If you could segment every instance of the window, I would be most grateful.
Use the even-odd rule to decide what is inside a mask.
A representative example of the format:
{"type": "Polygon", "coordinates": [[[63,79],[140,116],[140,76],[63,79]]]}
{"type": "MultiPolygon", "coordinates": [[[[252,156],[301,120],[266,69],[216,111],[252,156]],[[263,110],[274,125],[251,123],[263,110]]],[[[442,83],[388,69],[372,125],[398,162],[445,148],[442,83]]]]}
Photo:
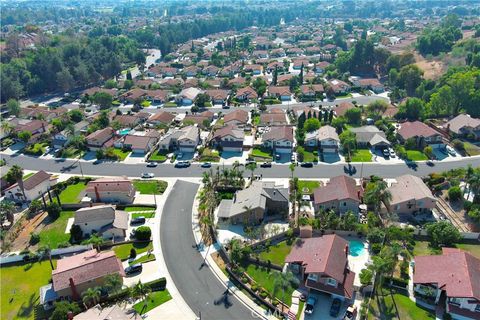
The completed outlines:
{"type": "Polygon", "coordinates": [[[336,280],[332,278],[328,278],[326,282],[327,282],[328,285],[336,287],[337,286],[337,282],[336,280]]]}
{"type": "Polygon", "coordinates": [[[348,205],[347,204],[346,202],[343,202],[343,205],[344,207],[348,205]]]}
{"type": "Polygon", "coordinates": [[[309,274],[308,276],[308,280],[311,280],[317,282],[318,280],[318,275],[316,274],[309,274]]]}
{"type": "Polygon", "coordinates": [[[417,202],[417,206],[421,208],[422,206],[423,208],[423,200],[422,202],[421,200],[417,202]]]}
{"type": "Polygon", "coordinates": [[[456,305],[460,305],[461,303],[461,299],[457,298],[450,298],[449,302],[452,304],[456,305]]]}

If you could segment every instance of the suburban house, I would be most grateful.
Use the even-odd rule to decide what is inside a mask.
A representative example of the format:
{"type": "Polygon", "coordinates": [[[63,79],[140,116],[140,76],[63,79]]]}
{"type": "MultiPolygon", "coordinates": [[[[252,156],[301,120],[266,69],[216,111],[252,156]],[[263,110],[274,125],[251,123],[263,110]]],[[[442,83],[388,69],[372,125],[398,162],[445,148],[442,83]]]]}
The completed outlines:
{"type": "Polygon", "coordinates": [[[197,88],[191,87],[189,88],[184,89],[176,96],[176,100],[178,104],[185,106],[192,105],[194,102],[196,98],[202,91],[197,88]]]}
{"type": "Polygon", "coordinates": [[[279,112],[274,112],[273,109],[269,111],[271,112],[260,114],[260,121],[259,126],[284,126],[288,124],[286,115],[283,111],[279,112]]]}
{"type": "Polygon", "coordinates": [[[229,94],[229,90],[217,89],[213,89],[209,90],[206,90],[206,94],[210,97],[212,104],[213,105],[226,105],[229,94]]]}
{"type": "Polygon", "coordinates": [[[305,145],[311,147],[318,147],[321,152],[328,153],[338,153],[340,140],[335,128],[328,125],[326,125],[311,133],[306,133],[305,140],[305,145]]]}
{"type": "Polygon", "coordinates": [[[133,128],[139,124],[141,120],[140,118],[134,115],[131,115],[126,114],[122,115],[119,115],[115,116],[114,121],[118,122],[123,128],[133,128]]]}
{"type": "Polygon", "coordinates": [[[23,181],[23,187],[25,194],[23,194],[22,190],[17,182],[4,190],[5,198],[10,199],[16,202],[23,202],[27,201],[29,202],[36,199],[40,197],[45,193],[53,186],[57,183],[57,178],[52,175],[45,172],[46,171],[41,170],[32,175],[23,181]]]}
{"type": "Polygon", "coordinates": [[[354,128],[348,129],[356,135],[357,146],[362,147],[366,147],[378,149],[382,149],[390,147],[390,142],[386,138],[385,133],[376,127],[377,126],[370,125],[354,128]]]}
{"type": "Polygon", "coordinates": [[[232,125],[227,125],[217,130],[213,133],[212,140],[212,145],[216,148],[226,152],[242,152],[243,148],[243,144],[245,135],[244,131],[232,125]]]}
{"type": "Polygon", "coordinates": [[[67,109],[62,107],[52,108],[40,106],[29,106],[27,107],[21,108],[20,113],[20,117],[31,119],[37,119],[41,117],[46,121],[50,121],[56,118],[58,118],[66,114],[68,111],[67,109]]]}
{"type": "Polygon", "coordinates": [[[31,120],[15,118],[11,122],[14,128],[13,131],[17,133],[24,131],[26,131],[30,132],[33,136],[39,134],[45,133],[46,132],[48,127],[48,123],[46,121],[40,120],[31,120]]]}
{"type": "Polygon", "coordinates": [[[435,207],[437,201],[428,187],[422,180],[421,178],[410,174],[406,174],[396,178],[396,183],[392,183],[388,190],[390,191],[392,198],[387,209],[390,212],[397,214],[413,214],[429,212],[435,207]]]}
{"type": "Polygon", "coordinates": [[[78,225],[81,229],[85,238],[95,233],[100,234],[103,238],[108,239],[116,238],[117,239],[124,239],[127,234],[129,214],[126,211],[115,210],[115,207],[111,205],[101,205],[99,206],[95,206],[78,209],[75,213],[73,225],[78,225]]]}
{"type": "Polygon", "coordinates": [[[288,203],[289,201],[288,188],[276,186],[274,182],[269,182],[255,181],[247,188],[236,192],[233,199],[223,199],[218,208],[218,215],[219,222],[235,224],[259,224],[270,214],[288,214],[288,203]]]}
{"type": "Polygon", "coordinates": [[[236,96],[235,96],[238,101],[245,102],[250,102],[251,100],[258,99],[258,96],[255,90],[249,86],[246,87],[237,89],[236,96]]]}
{"type": "Polygon", "coordinates": [[[342,102],[333,109],[335,114],[337,117],[344,116],[346,115],[347,110],[351,109],[356,108],[354,104],[350,102],[342,102]]]}
{"type": "Polygon", "coordinates": [[[129,134],[124,136],[114,143],[116,147],[121,148],[129,149],[135,154],[142,154],[144,155],[151,151],[159,140],[159,132],[153,132],[150,135],[148,131],[146,135],[133,135],[129,134]]]}
{"type": "Polygon", "coordinates": [[[307,98],[312,98],[319,97],[323,94],[324,90],[324,89],[323,85],[319,84],[305,84],[300,87],[300,89],[302,97],[307,98]]]}
{"type": "Polygon", "coordinates": [[[113,274],[117,274],[121,276],[122,282],[125,274],[122,264],[113,251],[106,251],[98,252],[94,249],[88,251],[58,260],[56,269],[52,271],[52,282],[49,284],[40,288],[40,302],[46,310],[52,308],[55,301],[58,301],[71,299],[75,301],[80,300],[83,292],[90,288],[103,286],[106,276],[113,274]]]}
{"type": "Polygon", "coordinates": [[[181,152],[194,153],[196,148],[200,141],[200,129],[196,126],[188,126],[180,129],[176,129],[171,132],[167,132],[161,139],[159,143],[159,149],[164,150],[177,150],[181,152]]]}
{"type": "Polygon", "coordinates": [[[385,88],[384,87],[377,78],[368,78],[354,77],[350,77],[349,79],[352,83],[353,85],[362,89],[366,89],[371,90],[375,93],[380,93],[384,92],[385,88]]]}
{"type": "Polygon", "coordinates": [[[136,190],[132,182],[125,177],[110,177],[106,178],[100,178],[89,182],[86,187],[85,192],[86,197],[90,198],[92,202],[97,203],[114,203],[129,204],[133,203],[134,199],[136,190]]]}
{"type": "Polygon", "coordinates": [[[134,103],[143,100],[149,101],[155,104],[162,104],[168,101],[170,94],[167,90],[146,90],[139,88],[134,88],[127,92],[120,97],[123,102],[134,103]]]}
{"type": "Polygon", "coordinates": [[[253,75],[259,75],[261,74],[263,70],[263,66],[258,64],[252,64],[250,65],[245,65],[244,67],[244,71],[252,74],[253,75]]]}
{"type": "Polygon", "coordinates": [[[335,234],[312,238],[300,238],[292,248],[285,261],[293,272],[300,275],[305,286],[308,290],[323,292],[329,294],[334,298],[339,298],[342,300],[350,300],[353,298],[355,273],[350,270],[348,262],[349,248],[349,242],[343,238],[335,234]]]}
{"type": "Polygon", "coordinates": [[[263,134],[262,138],[262,142],[263,146],[267,148],[272,150],[276,154],[286,154],[284,153],[291,154],[294,143],[294,139],[293,128],[288,126],[279,126],[277,127],[271,127],[269,131],[263,134]]]}
{"type": "Polygon", "coordinates": [[[332,210],[341,215],[342,215],[350,211],[356,214],[359,210],[359,205],[361,204],[363,191],[361,185],[357,185],[356,179],[343,175],[331,178],[325,186],[322,186],[314,190],[313,199],[313,203],[315,211],[324,210],[332,210]]]}
{"type": "Polygon", "coordinates": [[[345,82],[337,79],[333,79],[328,81],[328,84],[333,91],[336,95],[346,94],[347,93],[351,90],[351,86],[345,82]]]}
{"type": "Polygon", "coordinates": [[[249,120],[249,112],[241,109],[237,109],[237,110],[225,114],[223,118],[224,124],[229,125],[233,125],[241,127],[243,127],[247,125],[249,120]]]}
{"type": "Polygon", "coordinates": [[[437,305],[451,315],[453,319],[463,320],[468,319],[480,319],[480,260],[470,254],[459,249],[443,247],[441,255],[417,256],[414,257],[414,271],[413,275],[414,293],[416,298],[426,303],[434,306],[437,305]]]}
{"type": "Polygon", "coordinates": [[[163,125],[167,126],[175,119],[175,115],[169,112],[164,111],[160,111],[160,112],[152,114],[147,120],[148,124],[157,126],[159,125],[163,125]]]}
{"type": "Polygon", "coordinates": [[[289,87],[287,86],[270,86],[268,89],[268,96],[274,98],[276,98],[282,101],[290,101],[291,99],[292,94],[289,87]]]}
{"type": "Polygon", "coordinates": [[[58,133],[54,135],[53,143],[53,147],[56,148],[61,148],[67,144],[72,137],[80,135],[86,133],[86,131],[89,125],[89,121],[81,121],[79,122],[74,124],[73,127],[73,132],[67,129],[65,129],[58,133]]]}
{"type": "Polygon", "coordinates": [[[423,147],[429,145],[435,148],[443,148],[442,135],[438,132],[432,128],[422,122],[418,121],[411,122],[405,122],[401,124],[397,132],[399,139],[404,142],[409,139],[415,139],[418,146],[423,147]]]}
{"type": "Polygon", "coordinates": [[[124,320],[142,320],[141,315],[137,313],[132,311],[132,309],[125,308],[116,304],[109,306],[105,306],[103,307],[98,304],[97,305],[85,311],[74,316],[73,320],[103,320],[107,319],[124,320]]]}
{"type": "Polygon", "coordinates": [[[470,115],[466,114],[461,114],[447,122],[446,127],[448,131],[456,136],[461,136],[470,138],[474,138],[476,140],[480,140],[480,119],[470,117],[470,115]]]}
{"type": "Polygon", "coordinates": [[[89,149],[89,150],[94,151],[107,147],[109,147],[113,146],[114,140],[113,138],[115,133],[114,129],[110,127],[106,127],[108,128],[101,129],[94,132],[88,135],[85,140],[86,140],[86,144],[89,149]]]}

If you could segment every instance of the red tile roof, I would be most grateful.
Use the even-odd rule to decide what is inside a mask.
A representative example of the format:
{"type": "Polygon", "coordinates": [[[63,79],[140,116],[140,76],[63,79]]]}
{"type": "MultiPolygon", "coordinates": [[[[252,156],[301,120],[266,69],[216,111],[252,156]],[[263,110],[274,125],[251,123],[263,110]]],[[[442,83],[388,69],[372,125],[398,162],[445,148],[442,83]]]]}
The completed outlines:
{"type": "Polygon", "coordinates": [[[408,122],[402,123],[400,129],[398,130],[398,134],[405,140],[410,138],[417,137],[429,137],[437,135],[439,135],[439,133],[427,125],[419,121],[414,121],[412,122],[408,122]]]}
{"type": "Polygon", "coordinates": [[[156,113],[149,117],[148,122],[158,122],[156,121],[166,124],[168,124],[174,120],[176,116],[171,113],[165,111],[161,111],[157,113],[156,113]]]}
{"type": "Polygon", "coordinates": [[[227,123],[231,121],[235,121],[235,120],[242,123],[247,123],[249,116],[248,117],[248,112],[244,110],[239,109],[232,112],[225,114],[224,119],[224,123],[227,123]]]}
{"type": "Polygon", "coordinates": [[[274,141],[283,140],[287,140],[291,142],[293,142],[293,129],[292,127],[284,126],[280,126],[278,127],[272,127],[269,132],[265,133],[262,137],[264,141],[272,140],[274,141]]]}
{"type": "Polygon", "coordinates": [[[331,178],[329,182],[324,186],[318,188],[314,190],[314,203],[319,204],[335,200],[352,199],[360,202],[359,195],[361,189],[356,183],[355,179],[343,175],[335,177],[331,178]]]}

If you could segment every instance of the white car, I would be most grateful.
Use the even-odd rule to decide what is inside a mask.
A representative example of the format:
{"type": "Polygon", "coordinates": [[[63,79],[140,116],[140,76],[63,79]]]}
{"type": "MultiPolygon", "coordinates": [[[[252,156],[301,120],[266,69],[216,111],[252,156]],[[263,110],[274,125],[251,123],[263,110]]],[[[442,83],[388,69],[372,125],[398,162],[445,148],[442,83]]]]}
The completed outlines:
{"type": "Polygon", "coordinates": [[[154,174],[152,173],[142,173],[141,177],[144,178],[153,178],[154,176],[154,174]]]}
{"type": "Polygon", "coordinates": [[[391,158],[395,158],[396,156],[394,150],[390,148],[389,151],[390,156],[391,158]]]}
{"type": "Polygon", "coordinates": [[[452,156],[456,156],[457,154],[453,147],[447,145],[446,148],[447,153],[452,156]]]}

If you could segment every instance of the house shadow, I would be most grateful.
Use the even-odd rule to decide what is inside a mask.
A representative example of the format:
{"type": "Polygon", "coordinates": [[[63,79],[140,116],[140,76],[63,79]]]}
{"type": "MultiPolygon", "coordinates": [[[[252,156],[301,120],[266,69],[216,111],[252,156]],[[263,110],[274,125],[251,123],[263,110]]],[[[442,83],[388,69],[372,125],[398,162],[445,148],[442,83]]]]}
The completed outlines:
{"type": "Polygon", "coordinates": [[[321,157],[322,162],[331,164],[334,163],[339,162],[341,159],[339,154],[337,153],[325,154],[324,152],[321,157]]]}
{"type": "Polygon", "coordinates": [[[440,161],[445,159],[448,158],[449,155],[448,154],[446,151],[446,150],[438,148],[433,148],[433,153],[436,160],[440,161]]]}
{"type": "Polygon", "coordinates": [[[96,153],[94,152],[86,152],[84,156],[83,155],[83,160],[91,161],[96,160],[96,153]]]}
{"type": "Polygon", "coordinates": [[[224,151],[220,154],[222,159],[228,159],[242,157],[243,153],[242,152],[224,151]]]}

